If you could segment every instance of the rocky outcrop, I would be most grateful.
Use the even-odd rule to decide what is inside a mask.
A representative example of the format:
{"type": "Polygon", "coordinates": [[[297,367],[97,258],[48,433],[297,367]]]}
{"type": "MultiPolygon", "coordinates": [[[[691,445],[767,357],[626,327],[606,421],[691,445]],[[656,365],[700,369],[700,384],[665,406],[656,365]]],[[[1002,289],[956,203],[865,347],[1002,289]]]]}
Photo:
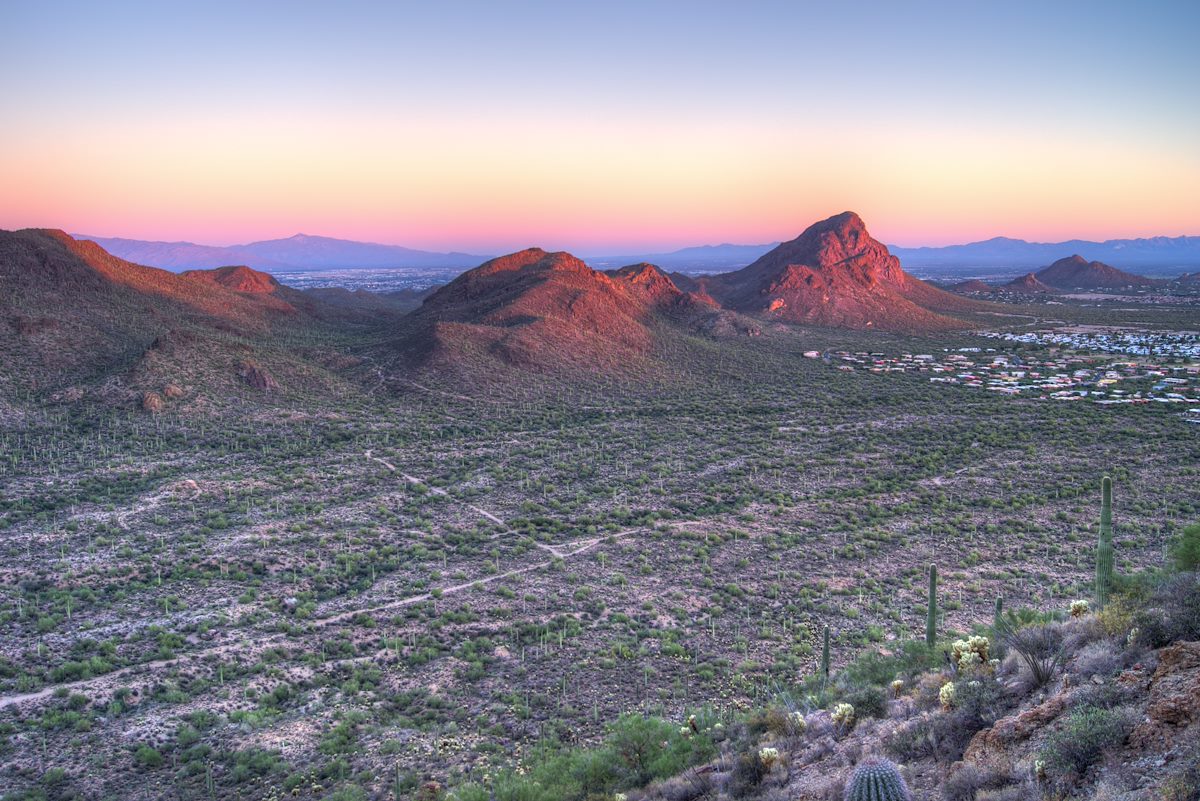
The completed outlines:
{"type": "Polygon", "coordinates": [[[1134,746],[1140,748],[1156,748],[1169,747],[1184,730],[1200,722],[1200,642],[1177,642],[1159,651],[1158,664],[1149,681],[1149,697],[1146,708],[1146,717],[1135,729],[1130,739],[1134,746]]]}
{"type": "Polygon", "coordinates": [[[996,759],[1008,749],[1027,740],[1061,715],[1067,708],[1069,693],[1064,690],[1034,707],[999,720],[991,727],[975,734],[964,753],[963,761],[984,763],[996,759]]]}
{"type": "Polygon", "coordinates": [[[243,381],[251,387],[266,392],[279,390],[280,386],[269,371],[250,360],[243,360],[239,365],[238,372],[243,381]]]}
{"type": "Polygon", "coordinates": [[[157,392],[150,391],[143,394],[141,402],[141,408],[148,413],[155,414],[162,412],[165,408],[166,404],[165,400],[162,395],[157,392]]]}

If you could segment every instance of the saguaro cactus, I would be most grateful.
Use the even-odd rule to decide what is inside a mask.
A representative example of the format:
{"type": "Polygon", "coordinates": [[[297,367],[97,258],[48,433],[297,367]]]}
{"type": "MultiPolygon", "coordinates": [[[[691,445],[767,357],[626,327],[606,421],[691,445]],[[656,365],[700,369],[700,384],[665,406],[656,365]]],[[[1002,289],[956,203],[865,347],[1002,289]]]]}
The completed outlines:
{"type": "Polygon", "coordinates": [[[830,651],[830,634],[829,625],[824,626],[821,668],[822,676],[825,681],[829,681],[831,654],[830,651]]]}
{"type": "Polygon", "coordinates": [[[937,569],[935,564],[930,564],[929,571],[928,604],[926,626],[926,644],[931,649],[936,646],[937,630],[937,569]]]}
{"type": "Polygon", "coordinates": [[[912,801],[912,797],[896,765],[888,760],[880,758],[868,758],[857,766],[846,786],[844,794],[844,801],[912,801]]]}
{"type": "Polygon", "coordinates": [[[998,596],[995,600],[992,628],[993,654],[998,658],[1003,658],[1004,652],[1003,644],[1001,636],[1003,617],[1003,602],[1002,597],[998,596]]]}
{"type": "Polygon", "coordinates": [[[1099,537],[1096,549],[1095,592],[1097,608],[1102,608],[1107,602],[1111,591],[1114,557],[1112,530],[1112,483],[1110,477],[1104,476],[1102,480],[1102,505],[1099,537]]]}

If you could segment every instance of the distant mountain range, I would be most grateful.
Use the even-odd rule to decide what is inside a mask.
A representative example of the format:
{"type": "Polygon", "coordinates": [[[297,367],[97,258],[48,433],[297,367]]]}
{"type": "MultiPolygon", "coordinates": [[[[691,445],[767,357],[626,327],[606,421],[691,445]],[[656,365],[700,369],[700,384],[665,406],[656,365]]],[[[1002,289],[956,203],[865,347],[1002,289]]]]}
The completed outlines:
{"type": "Polygon", "coordinates": [[[915,269],[927,274],[952,275],[975,269],[1021,271],[1041,267],[1073,254],[1143,275],[1176,276],[1182,269],[1200,265],[1200,235],[1135,239],[1117,239],[1100,242],[1073,240],[1056,243],[1037,243],[1002,237],[962,245],[908,248],[892,246],[888,249],[900,259],[907,269],[915,269]]]}
{"type": "Polygon", "coordinates": [[[586,262],[598,268],[605,269],[637,263],[650,263],[667,270],[676,270],[694,273],[721,272],[746,266],[781,244],[775,243],[756,245],[721,244],[690,247],[664,253],[652,253],[622,256],[590,256],[583,258],[586,262]]]}
{"type": "MultiPolygon", "coordinates": [[[[433,252],[396,246],[298,234],[290,238],[219,247],[182,242],[160,242],[75,235],[99,243],[106,251],[129,261],[176,271],[238,265],[267,270],[310,270],[348,268],[470,268],[478,265],[493,255],[433,252]]],[[[933,277],[948,277],[980,271],[1017,273],[1039,268],[1073,253],[1143,275],[1175,276],[1182,270],[1200,267],[1200,236],[1108,240],[1103,242],[1073,240],[1057,243],[1038,243],[1003,237],[961,245],[908,248],[889,245],[890,253],[900,259],[905,269],[933,277]]],[[[599,269],[610,269],[638,262],[652,263],[668,271],[702,274],[735,270],[746,266],[781,244],[776,242],[756,245],[721,244],[689,247],[665,253],[585,256],[582,260],[599,269]]]]}
{"type": "Polygon", "coordinates": [[[162,242],[98,237],[76,234],[74,238],[94,241],[111,254],[130,262],[176,271],[242,265],[265,270],[313,270],[339,268],[470,268],[485,260],[486,256],[458,253],[444,253],[419,250],[404,247],[299,234],[285,239],[268,240],[224,247],[201,245],[188,242],[162,242]]]}

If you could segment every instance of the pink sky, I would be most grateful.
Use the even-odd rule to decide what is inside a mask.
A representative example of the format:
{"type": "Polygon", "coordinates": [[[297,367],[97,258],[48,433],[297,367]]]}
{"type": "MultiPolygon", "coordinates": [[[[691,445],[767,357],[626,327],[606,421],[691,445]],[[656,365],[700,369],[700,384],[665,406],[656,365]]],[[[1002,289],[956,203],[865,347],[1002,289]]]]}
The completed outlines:
{"type": "Polygon", "coordinates": [[[852,26],[832,7],[738,9],[723,4],[689,3],[685,14],[615,1],[600,14],[572,4],[508,9],[473,3],[470,16],[365,3],[341,13],[306,4],[288,5],[286,15],[255,4],[174,9],[121,4],[75,5],[69,15],[38,4],[0,8],[0,21],[24,32],[0,53],[4,123],[0,128],[0,228],[55,227],[90,235],[227,244],[306,233],[432,249],[498,252],[531,245],[588,253],[653,251],[724,242],[755,244],[792,237],[813,221],[847,209],[861,213],[875,237],[899,245],[949,244],[1003,235],[1041,241],[1200,234],[1199,104],[1194,93],[1200,58],[1189,39],[1200,5],[1183,3],[1148,15],[1136,8],[1091,9],[1086,16],[1043,4],[914,10],[881,3],[869,9],[873,24],[852,26]]]}

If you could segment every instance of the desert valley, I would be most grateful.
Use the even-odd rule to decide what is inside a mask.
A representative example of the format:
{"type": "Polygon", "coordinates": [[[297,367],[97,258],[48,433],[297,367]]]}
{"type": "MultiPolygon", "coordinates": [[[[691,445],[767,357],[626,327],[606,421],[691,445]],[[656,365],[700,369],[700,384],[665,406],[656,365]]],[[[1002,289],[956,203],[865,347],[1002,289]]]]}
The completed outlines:
{"type": "Polygon", "coordinates": [[[0,508],[0,801],[1200,801],[1200,203],[1199,2],[790,2],[463,0],[454,3],[6,0],[0,10],[0,508]]]}
{"type": "MultiPolygon", "coordinates": [[[[739,271],[691,276],[640,264],[599,272],[569,254],[529,249],[491,260],[430,291],[375,294],[334,289],[295,290],[247,266],[172,273],[127,262],[59,231],[29,230],[0,234],[3,299],[3,651],[0,655],[2,774],[14,797],[229,798],[574,798],[829,797],[857,755],[876,750],[903,758],[911,785],[932,790],[950,782],[1014,788],[1011,798],[1065,781],[1161,788],[1166,774],[1187,778],[1199,729],[1194,718],[1136,721],[1091,762],[1039,779],[1034,769],[1084,690],[1102,707],[1155,704],[1160,685],[1198,679],[1197,664],[1161,680],[1150,669],[1157,645],[1132,607],[1069,623],[1051,622],[1093,595],[1100,475],[1113,480],[1116,569],[1126,577],[1159,568],[1168,547],[1196,517],[1199,301],[1183,283],[1136,281],[1095,262],[1042,272],[1048,290],[934,286],[912,277],[852,212],[823,219],[739,271]],[[1075,658],[1045,685],[1025,691],[1016,654],[985,678],[993,696],[963,720],[924,701],[942,660],[925,646],[930,565],[937,565],[936,643],[992,630],[997,603],[1064,631],[1075,658]],[[1045,730],[992,744],[987,738],[1040,698],[1045,730]],[[849,702],[859,724],[829,718],[849,702]]],[[[1176,625],[1196,639],[1194,587],[1176,625]]]]}

